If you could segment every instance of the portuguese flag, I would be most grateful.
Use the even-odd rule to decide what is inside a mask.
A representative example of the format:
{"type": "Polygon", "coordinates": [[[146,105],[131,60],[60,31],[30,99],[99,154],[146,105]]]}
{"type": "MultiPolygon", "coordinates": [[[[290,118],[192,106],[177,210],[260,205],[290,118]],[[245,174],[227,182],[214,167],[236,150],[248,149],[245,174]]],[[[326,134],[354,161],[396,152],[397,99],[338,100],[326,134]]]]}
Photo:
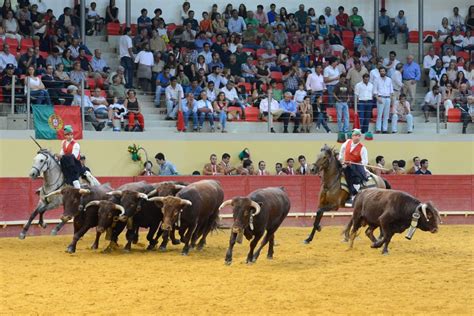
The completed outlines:
{"type": "Polygon", "coordinates": [[[63,129],[65,125],[71,125],[74,131],[74,139],[82,139],[82,125],[81,108],[77,106],[63,106],[33,105],[33,113],[35,133],[35,139],[64,139],[63,129]]]}

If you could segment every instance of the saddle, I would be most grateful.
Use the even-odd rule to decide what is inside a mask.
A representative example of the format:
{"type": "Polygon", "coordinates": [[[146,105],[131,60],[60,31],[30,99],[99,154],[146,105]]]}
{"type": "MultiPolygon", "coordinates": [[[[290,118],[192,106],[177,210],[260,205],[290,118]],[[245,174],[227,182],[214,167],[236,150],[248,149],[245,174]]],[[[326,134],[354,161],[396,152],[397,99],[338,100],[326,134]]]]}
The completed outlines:
{"type": "MultiPolygon", "coordinates": [[[[362,183],[359,190],[361,190],[369,188],[375,188],[377,187],[377,183],[376,182],[373,174],[369,172],[368,180],[362,183]]],[[[341,178],[341,189],[349,193],[351,193],[350,192],[346,179],[344,175],[342,175],[341,178]]]]}

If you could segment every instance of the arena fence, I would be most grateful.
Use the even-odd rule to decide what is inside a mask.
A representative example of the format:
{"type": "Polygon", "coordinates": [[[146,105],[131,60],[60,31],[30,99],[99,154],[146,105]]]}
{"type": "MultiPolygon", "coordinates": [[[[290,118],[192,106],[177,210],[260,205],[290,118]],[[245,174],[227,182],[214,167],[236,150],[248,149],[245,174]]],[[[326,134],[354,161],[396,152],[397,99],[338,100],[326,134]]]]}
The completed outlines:
{"type": "MultiPolygon", "coordinates": [[[[427,176],[405,175],[385,176],[394,189],[402,190],[415,196],[424,201],[432,200],[444,216],[461,216],[466,217],[474,215],[474,175],[439,175],[427,176]]],[[[319,177],[315,176],[218,176],[213,178],[221,182],[225,193],[225,200],[240,195],[246,195],[256,189],[271,186],[279,186],[284,187],[290,197],[292,204],[290,218],[308,218],[313,217],[318,205],[318,196],[321,182],[319,177]]],[[[38,200],[36,191],[42,184],[42,179],[32,180],[28,178],[0,178],[0,223],[1,227],[23,225],[30,215],[38,200]]],[[[178,177],[98,177],[102,183],[108,182],[115,188],[123,184],[131,182],[145,180],[152,183],[168,180],[174,180],[186,182],[194,182],[205,178],[197,176],[180,176],[178,177]]],[[[47,224],[57,222],[63,209],[48,211],[45,216],[47,224]]],[[[346,217],[351,215],[352,209],[341,209],[336,212],[328,212],[324,215],[331,217],[346,217]]],[[[221,218],[231,218],[230,209],[224,209],[221,218]]]]}

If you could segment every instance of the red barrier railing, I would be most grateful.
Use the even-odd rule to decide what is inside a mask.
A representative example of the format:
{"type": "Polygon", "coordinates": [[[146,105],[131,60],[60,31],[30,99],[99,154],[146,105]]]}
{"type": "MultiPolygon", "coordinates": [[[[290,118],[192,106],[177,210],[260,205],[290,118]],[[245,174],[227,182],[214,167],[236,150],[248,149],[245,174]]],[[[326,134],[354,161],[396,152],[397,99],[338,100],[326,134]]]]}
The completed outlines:
{"type": "MultiPolygon", "coordinates": [[[[424,176],[405,175],[401,176],[386,176],[394,189],[405,191],[424,201],[432,200],[441,211],[474,211],[474,175],[442,175],[424,176]]],[[[213,178],[221,182],[225,193],[225,199],[231,198],[238,195],[245,195],[258,188],[273,186],[281,186],[285,188],[291,200],[291,213],[314,213],[318,205],[318,195],[320,187],[320,178],[315,176],[221,176],[213,178]]],[[[33,180],[26,178],[0,178],[0,221],[18,221],[28,219],[38,200],[38,196],[34,192],[43,184],[41,179],[33,180]]],[[[168,180],[175,180],[187,182],[194,182],[205,178],[197,176],[182,176],[178,177],[98,177],[102,183],[109,182],[115,188],[125,183],[143,180],[153,183],[168,180]]],[[[54,210],[46,213],[46,219],[59,218],[62,210],[54,210]]]]}

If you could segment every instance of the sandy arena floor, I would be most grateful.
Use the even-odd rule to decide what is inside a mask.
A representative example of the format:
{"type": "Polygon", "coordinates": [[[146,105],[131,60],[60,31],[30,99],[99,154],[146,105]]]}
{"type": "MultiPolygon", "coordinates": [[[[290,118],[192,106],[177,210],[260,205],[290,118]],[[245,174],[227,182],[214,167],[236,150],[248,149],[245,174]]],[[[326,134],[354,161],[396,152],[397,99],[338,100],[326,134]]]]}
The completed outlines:
{"type": "MultiPolygon", "coordinates": [[[[223,264],[229,236],[228,230],[210,236],[207,248],[200,253],[193,251],[187,258],[180,255],[181,247],[171,246],[167,252],[146,252],[141,244],[135,246],[135,250],[128,254],[118,250],[109,255],[87,249],[94,239],[91,233],[78,243],[77,253],[69,256],[64,251],[72,236],[44,237],[29,237],[23,241],[13,238],[0,239],[0,315],[39,314],[56,315],[79,314],[153,314],[157,315],[172,314],[291,314],[341,313],[362,314],[445,314],[457,315],[474,313],[474,268],[473,264],[474,226],[443,226],[437,235],[417,231],[412,241],[408,241],[401,235],[396,235],[391,244],[390,255],[382,256],[380,251],[369,248],[369,240],[361,236],[355,243],[355,249],[346,252],[347,244],[340,242],[341,227],[324,227],[310,246],[302,243],[308,232],[308,228],[285,228],[277,232],[274,261],[266,260],[266,250],[255,265],[243,264],[248,248],[248,241],[234,248],[234,262],[230,267],[223,264]]],[[[102,240],[101,249],[106,243],[102,240]]]]}

